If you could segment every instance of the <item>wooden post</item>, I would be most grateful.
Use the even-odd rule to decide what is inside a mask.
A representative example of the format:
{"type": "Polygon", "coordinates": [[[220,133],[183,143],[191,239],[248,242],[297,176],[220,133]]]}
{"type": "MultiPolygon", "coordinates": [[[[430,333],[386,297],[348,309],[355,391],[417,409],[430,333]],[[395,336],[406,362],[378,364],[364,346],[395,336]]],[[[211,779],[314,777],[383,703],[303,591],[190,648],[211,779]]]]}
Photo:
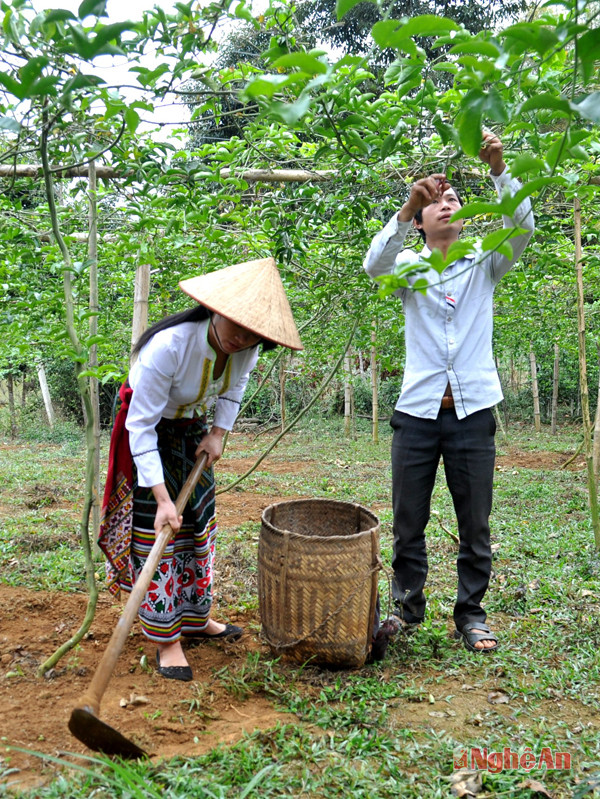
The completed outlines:
{"type": "Polygon", "coordinates": [[[378,394],[377,352],[376,347],[376,320],[374,319],[372,323],[371,338],[371,350],[370,361],[372,389],[372,439],[375,444],[379,443],[378,394]]]}
{"type": "Polygon", "coordinates": [[[532,344],[530,344],[530,365],[532,384],[533,401],[534,411],[534,424],[537,433],[541,432],[541,422],[539,398],[539,388],[538,384],[536,359],[532,344]]]}
{"type": "Polygon", "coordinates": [[[578,329],[579,363],[581,398],[582,419],[584,435],[584,446],[588,477],[588,494],[596,549],[600,551],[600,518],[598,510],[597,485],[594,473],[593,460],[591,420],[589,410],[589,402],[585,334],[585,319],[581,233],[581,208],[579,199],[575,197],[574,202],[575,258],[577,290],[577,307],[578,329]]]}
{"type": "MultiPolygon", "coordinates": [[[[138,264],[136,271],[134,291],[134,301],[132,327],[131,348],[132,349],[142,333],[146,330],[148,323],[148,307],[150,284],[150,264],[138,264]]],[[[136,360],[133,358],[132,363],[136,360]]]]}
{"type": "Polygon", "coordinates": [[[15,403],[14,390],[14,380],[13,375],[10,371],[7,376],[8,402],[9,406],[10,426],[10,434],[12,439],[16,438],[17,431],[15,403]]]}
{"type": "MultiPolygon", "coordinates": [[[[594,428],[593,447],[593,464],[596,486],[598,486],[600,481],[600,370],[599,370],[598,393],[594,428]]],[[[597,341],[596,344],[598,360],[598,365],[600,368],[600,342],[597,341]]]]}
{"type": "Polygon", "coordinates": [[[345,355],[344,360],[344,435],[348,437],[352,436],[352,421],[353,401],[352,372],[352,365],[351,356],[348,350],[345,355]]]}
{"type": "MultiPolygon", "coordinates": [[[[91,161],[89,165],[88,188],[88,216],[89,236],[88,240],[89,278],[89,308],[90,312],[89,325],[90,338],[98,335],[98,326],[99,303],[98,294],[98,249],[97,226],[97,178],[95,161],[91,161]]],[[[93,458],[92,501],[92,523],[91,536],[94,544],[97,540],[100,523],[101,502],[100,495],[100,421],[99,382],[97,377],[89,377],[90,402],[92,410],[92,433],[95,444],[93,458]]],[[[90,345],[88,360],[90,370],[96,370],[98,366],[97,343],[90,345]]],[[[94,549],[95,556],[102,556],[96,543],[94,549]]]]}
{"type": "Polygon", "coordinates": [[[282,432],[285,429],[287,413],[286,404],[285,388],[287,376],[287,364],[288,356],[285,351],[280,361],[279,370],[280,407],[281,428],[282,432]]]}
{"type": "Polygon", "coordinates": [[[54,427],[55,417],[44,366],[41,362],[38,362],[37,367],[37,374],[47,416],[49,425],[51,429],[54,427]]]}
{"type": "Polygon", "coordinates": [[[560,349],[558,343],[555,343],[554,348],[554,358],[553,381],[552,403],[551,412],[551,431],[552,435],[556,435],[557,431],[557,414],[558,400],[559,378],[559,363],[560,349]]]}

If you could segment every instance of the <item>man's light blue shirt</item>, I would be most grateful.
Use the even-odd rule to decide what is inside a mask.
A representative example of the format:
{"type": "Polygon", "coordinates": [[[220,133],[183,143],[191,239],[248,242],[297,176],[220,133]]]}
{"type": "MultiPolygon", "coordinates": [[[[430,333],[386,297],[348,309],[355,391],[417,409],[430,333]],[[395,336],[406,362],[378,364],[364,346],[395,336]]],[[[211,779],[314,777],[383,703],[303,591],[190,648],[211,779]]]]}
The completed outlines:
{"type": "MultiPolygon", "coordinates": [[[[409,287],[424,277],[429,284],[425,294],[407,287],[395,292],[402,300],[405,317],[406,359],[403,384],[395,409],[420,418],[435,419],[439,413],[441,401],[448,383],[452,389],[457,417],[461,419],[479,410],[493,406],[502,400],[503,396],[492,352],[493,312],[493,296],[497,283],[519,259],[534,231],[534,221],[528,197],[516,209],[513,218],[503,217],[505,228],[517,226],[527,231],[509,240],[514,254],[510,259],[496,252],[462,258],[448,266],[441,275],[432,268],[408,278],[409,287]]],[[[420,254],[411,249],[401,250],[412,222],[399,222],[396,214],[375,237],[365,257],[364,268],[372,278],[393,273],[397,264],[417,263],[431,253],[426,245],[420,254]]],[[[491,176],[499,196],[507,186],[513,196],[522,185],[505,171],[499,176],[491,176]]]]}

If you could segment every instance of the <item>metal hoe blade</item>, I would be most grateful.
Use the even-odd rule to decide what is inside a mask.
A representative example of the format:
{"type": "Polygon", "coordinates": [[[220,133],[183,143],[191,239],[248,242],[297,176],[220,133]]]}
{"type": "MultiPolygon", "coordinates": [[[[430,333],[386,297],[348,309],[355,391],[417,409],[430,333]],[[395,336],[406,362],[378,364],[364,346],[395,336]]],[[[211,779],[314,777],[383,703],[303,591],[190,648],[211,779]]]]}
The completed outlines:
{"type": "Polygon", "coordinates": [[[81,708],[74,708],[71,714],[68,725],[69,729],[74,736],[89,748],[107,755],[116,755],[126,759],[135,759],[148,756],[145,751],[107,724],[94,715],[89,709],[81,708]]]}

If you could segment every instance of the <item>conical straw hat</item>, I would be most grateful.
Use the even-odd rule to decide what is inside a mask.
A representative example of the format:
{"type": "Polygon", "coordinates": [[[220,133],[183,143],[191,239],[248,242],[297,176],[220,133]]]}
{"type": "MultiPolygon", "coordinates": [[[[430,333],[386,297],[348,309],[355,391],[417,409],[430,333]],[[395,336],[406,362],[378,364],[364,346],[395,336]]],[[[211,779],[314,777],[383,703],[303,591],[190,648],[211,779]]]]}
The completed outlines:
{"type": "Polygon", "coordinates": [[[233,265],[210,273],[180,281],[179,286],[184,292],[209,309],[269,340],[294,350],[299,350],[303,348],[274,258],[266,258],[233,265]]]}

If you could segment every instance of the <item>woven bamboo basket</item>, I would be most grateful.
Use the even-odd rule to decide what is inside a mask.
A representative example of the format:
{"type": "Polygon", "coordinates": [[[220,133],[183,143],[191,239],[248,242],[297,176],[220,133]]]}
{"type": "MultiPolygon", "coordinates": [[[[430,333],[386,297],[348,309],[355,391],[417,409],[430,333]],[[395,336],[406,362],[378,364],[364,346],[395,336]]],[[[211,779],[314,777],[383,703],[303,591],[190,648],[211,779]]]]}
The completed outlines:
{"type": "Polygon", "coordinates": [[[374,514],[357,504],[325,499],[308,499],[276,503],[263,511],[258,557],[258,595],[263,634],[275,654],[300,662],[308,661],[332,667],[355,668],[362,666],[370,650],[377,592],[377,575],[381,564],[379,556],[379,521],[374,514]]]}

